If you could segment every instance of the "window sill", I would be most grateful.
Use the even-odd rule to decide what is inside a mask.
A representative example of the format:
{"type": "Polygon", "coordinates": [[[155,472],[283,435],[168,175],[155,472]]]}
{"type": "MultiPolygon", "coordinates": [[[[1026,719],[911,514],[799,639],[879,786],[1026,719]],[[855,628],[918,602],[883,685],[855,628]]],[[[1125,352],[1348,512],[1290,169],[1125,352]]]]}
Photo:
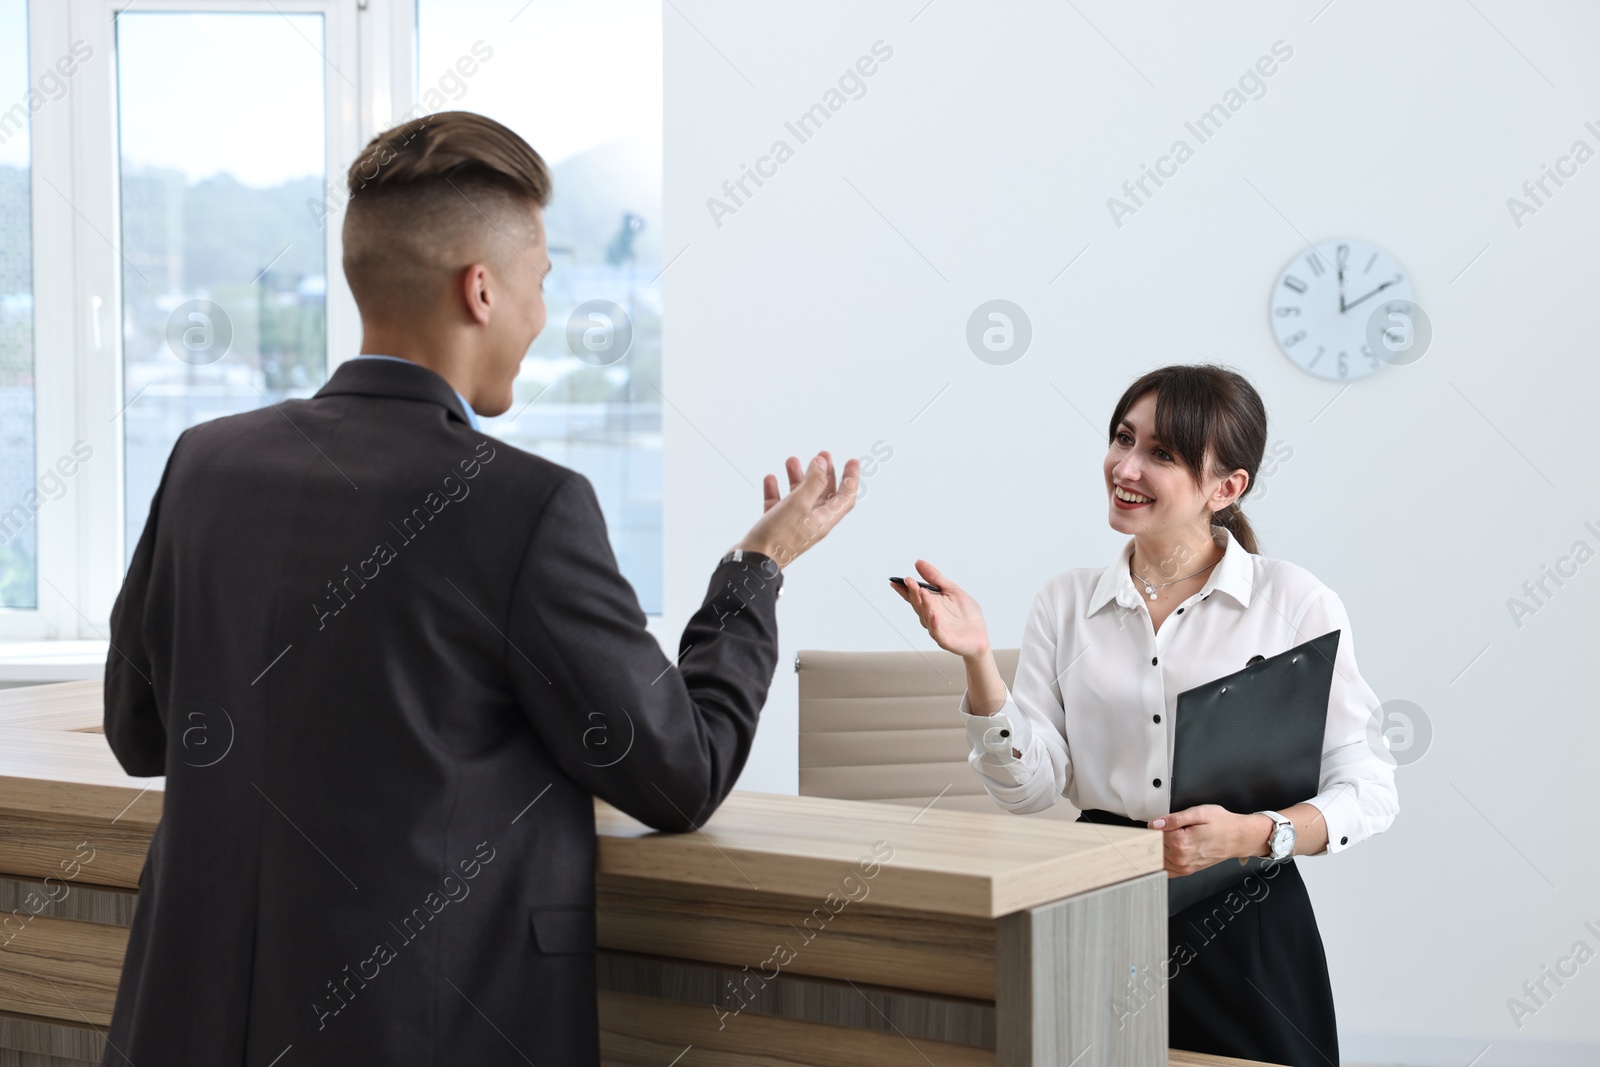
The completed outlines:
{"type": "Polygon", "coordinates": [[[103,676],[108,648],[107,642],[86,640],[49,640],[45,641],[0,641],[0,685],[5,687],[92,679],[103,676]]]}

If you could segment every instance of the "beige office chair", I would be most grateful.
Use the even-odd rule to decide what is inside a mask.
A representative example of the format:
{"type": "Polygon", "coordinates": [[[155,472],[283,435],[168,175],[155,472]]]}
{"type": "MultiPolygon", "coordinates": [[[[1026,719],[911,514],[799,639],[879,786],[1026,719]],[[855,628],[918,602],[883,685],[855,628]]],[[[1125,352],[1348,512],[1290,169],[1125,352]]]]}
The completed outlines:
{"type": "MultiPolygon", "coordinates": [[[[1017,818],[994,803],[966,759],[971,748],[957,710],[967,681],[960,657],[936,648],[927,652],[855,652],[804,650],[796,655],[799,690],[799,791],[800,795],[872,801],[946,810],[977,811],[1017,818]]],[[[995,649],[996,664],[1008,687],[1013,682],[1019,649],[995,649]]],[[[1022,817],[1074,820],[1079,813],[1064,797],[1042,812],[1022,817]]]]}

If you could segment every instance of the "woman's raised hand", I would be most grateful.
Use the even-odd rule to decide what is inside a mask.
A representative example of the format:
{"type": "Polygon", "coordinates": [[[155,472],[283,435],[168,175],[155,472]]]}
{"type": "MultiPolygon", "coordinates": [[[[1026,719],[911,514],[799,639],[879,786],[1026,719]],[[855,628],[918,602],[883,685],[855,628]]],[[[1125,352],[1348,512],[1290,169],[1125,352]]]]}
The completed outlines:
{"type": "Polygon", "coordinates": [[[985,655],[990,651],[986,624],[979,606],[974,599],[930,563],[919,559],[915,565],[921,577],[942,590],[938,594],[922,588],[917,582],[917,575],[906,575],[904,586],[891,582],[891,587],[914,608],[922,625],[938,645],[945,650],[969,659],[985,655]]]}

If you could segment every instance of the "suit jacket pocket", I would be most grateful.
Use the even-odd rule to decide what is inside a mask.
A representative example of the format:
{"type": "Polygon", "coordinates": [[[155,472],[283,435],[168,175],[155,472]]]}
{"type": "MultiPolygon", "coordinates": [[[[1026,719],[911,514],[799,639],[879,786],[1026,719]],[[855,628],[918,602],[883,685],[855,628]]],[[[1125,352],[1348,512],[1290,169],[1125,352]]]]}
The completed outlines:
{"type": "Polygon", "coordinates": [[[546,954],[594,953],[596,949],[596,924],[595,913],[589,909],[566,907],[535,907],[530,910],[530,921],[539,950],[546,954]]]}

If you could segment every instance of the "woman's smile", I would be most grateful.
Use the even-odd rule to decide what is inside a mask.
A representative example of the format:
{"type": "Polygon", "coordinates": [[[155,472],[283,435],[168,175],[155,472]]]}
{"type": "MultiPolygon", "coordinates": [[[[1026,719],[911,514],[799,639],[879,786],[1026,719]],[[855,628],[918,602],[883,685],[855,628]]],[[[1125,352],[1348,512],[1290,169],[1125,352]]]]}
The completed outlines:
{"type": "Polygon", "coordinates": [[[1124,510],[1136,510],[1154,502],[1153,498],[1127,490],[1119,486],[1114,486],[1112,495],[1115,506],[1124,510]]]}

